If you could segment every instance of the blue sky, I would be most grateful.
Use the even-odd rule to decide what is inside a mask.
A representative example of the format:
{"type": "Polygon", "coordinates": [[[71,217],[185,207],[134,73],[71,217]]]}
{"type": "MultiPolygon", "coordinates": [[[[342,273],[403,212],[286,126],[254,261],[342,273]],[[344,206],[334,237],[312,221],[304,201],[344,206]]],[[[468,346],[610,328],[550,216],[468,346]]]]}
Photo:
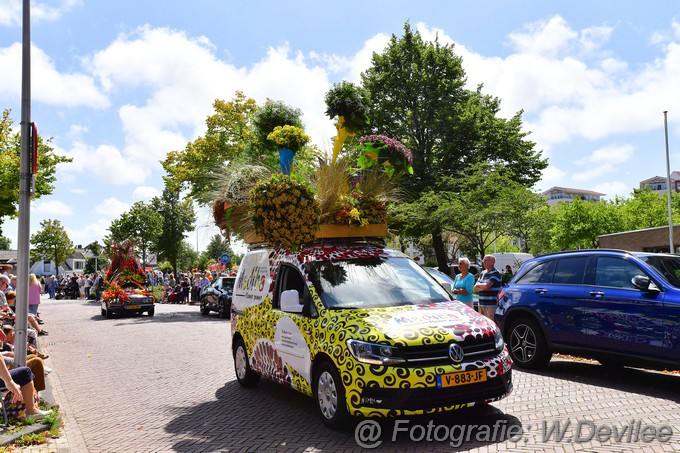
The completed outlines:
{"type": "MultiPolygon", "coordinates": [[[[305,126],[315,142],[327,151],[335,129],[324,113],[324,93],[339,80],[359,81],[359,74],[369,66],[372,52],[381,52],[392,34],[400,36],[407,20],[426,38],[454,44],[456,53],[462,57],[470,89],[483,82],[484,92],[501,98],[504,117],[523,109],[524,126],[550,163],[535,191],[557,186],[594,190],[613,196],[628,196],[641,180],[666,173],[663,110],[668,110],[671,169],[680,170],[680,19],[676,2],[671,0],[525,1],[370,1],[327,2],[307,0],[240,2],[208,0],[172,0],[114,1],[50,0],[32,2],[32,118],[43,137],[53,137],[55,150],[75,160],[59,168],[55,193],[32,202],[31,233],[37,232],[41,220],[60,218],[74,243],[85,245],[106,235],[109,224],[137,200],[147,200],[161,193],[163,170],[159,163],[168,151],[178,149],[204,133],[204,123],[215,99],[230,100],[237,89],[261,103],[269,97],[303,109],[305,126]]],[[[21,46],[21,0],[0,0],[0,108],[10,108],[17,126],[20,118],[21,46]]],[[[198,211],[198,230],[188,234],[187,240],[201,249],[217,231],[207,210],[198,211]]],[[[6,221],[2,229],[16,247],[17,221],[6,221]]]]}

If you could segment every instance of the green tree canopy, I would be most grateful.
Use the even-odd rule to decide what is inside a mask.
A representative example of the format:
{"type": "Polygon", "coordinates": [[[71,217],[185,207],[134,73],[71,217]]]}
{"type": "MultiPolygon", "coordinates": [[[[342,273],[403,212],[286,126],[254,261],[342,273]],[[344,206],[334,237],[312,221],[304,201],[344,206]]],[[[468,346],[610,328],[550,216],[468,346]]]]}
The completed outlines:
{"type": "Polygon", "coordinates": [[[138,201],[126,212],[112,222],[109,228],[112,242],[122,242],[129,239],[134,241],[142,254],[142,268],[146,267],[146,258],[147,252],[153,248],[162,232],[163,224],[163,219],[157,211],[155,206],[138,201]]]}
{"type": "MultiPolygon", "coordinates": [[[[13,122],[10,116],[10,110],[4,110],[0,119],[0,228],[5,217],[16,217],[18,213],[20,174],[21,137],[19,132],[14,132],[12,128],[13,122]]],[[[31,198],[36,199],[53,192],[56,179],[56,168],[59,163],[71,162],[73,159],[55,154],[51,144],[52,138],[45,140],[39,136],[38,149],[38,158],[37,173],[35,179],[35,192],[31,198]]]]}
{"type": "Polygon", "coordinates": [[[185,237],[185,233],[192,230],[196,218],[192,203],[190,199],[180,200],[179,191],[170,188],[166,186],[161,197],[156,197],[152,199],[151,204],[161,216],[163,220],[161,233],[158,238],[155,249],[161,254],[163,259],[171,263],[175,273],[177,273],[178,267],[178,261],[181,257],[182,247],[185,237]]]}
{"type": "Polygon", "coordinates": [[[210,258],[215,261],[219,261],[220,256],[224,253],[226,253],[233,257],[234,253],[229,242],[220,234],[215,234],[211,239],[204,253],[206,255],[210,258]]]}
{"type": "Polygon", "coordinates": [[[55,262],[57,266],[63,263],[69,256],[75,252],[74,244],[69,238],[64,227],[59,220],[45,219],[40,224],[40,230],[30,237],[33,248],[30,253],[32,261],[45,260],[51,260],[55,262]]]}
{"type": "MultiPolygon", "coordinates": [[[[460,201],[466,194],[454,197],[460,189],[462,180],[469,177],[475,170],[474,164],[493,166],[508,180],[530,187],[540,178],[540,171],[548,165],[522,131],[521,112],[508,120],[498,116],[500,101],[496,98],[483,95],[480,88],[476,91],[466,90],[461,58],[454,53],[453,45],[440,45],[438,40],[427,42],[406,23],[402,38],[393,35],[384,53],[373,55],[372,65],[362,76],[363,85],[370,93],[371,107],[369,115],[372,129],[400,140],[412,150],[414,161],[414,176],[402,180],[415,203],[410,211],[401,210],[397,224],[410,226],[409,232],[418,236],[430,233],[440,269],[447,269],[447,256],[442,236],[443,218],[433,218],[431,210],[438,203],[455,203],[450,209],[461,212],[460,201]],[[412,216],[410,221],[405,221],[405,216],[412,216]]],[[[479,222],[478,231],[473,235],[469,228],[464,228],[472,237],[467,238],[479,248],[488,242],[489,223],[500,221],[497,212],[492,219],[469,209],[465,211],[472,222],[479,222]]]]}

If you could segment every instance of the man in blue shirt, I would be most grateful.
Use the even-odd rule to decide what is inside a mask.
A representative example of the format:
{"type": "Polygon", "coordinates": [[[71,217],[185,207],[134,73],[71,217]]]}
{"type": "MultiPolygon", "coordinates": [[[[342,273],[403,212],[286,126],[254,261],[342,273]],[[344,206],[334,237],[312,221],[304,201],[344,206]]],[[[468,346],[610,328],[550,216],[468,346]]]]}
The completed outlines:
{"type": "Polygon", "coordinates": [[[497,304],[497,297],[502,285],[502,277],[499,271],[495,267],[495,257],[492,255],[486,255],[483,259],[483,265],[484,269],[473,289],[479,296],[479,312],[493,321],[495,311],[497,304]]]}

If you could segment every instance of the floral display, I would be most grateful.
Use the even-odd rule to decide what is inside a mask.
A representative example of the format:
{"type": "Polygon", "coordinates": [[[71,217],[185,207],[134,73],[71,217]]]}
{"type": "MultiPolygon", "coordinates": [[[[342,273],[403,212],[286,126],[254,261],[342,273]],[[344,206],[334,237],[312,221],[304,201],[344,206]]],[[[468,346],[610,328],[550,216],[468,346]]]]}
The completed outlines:
{"type": "Polygon", "coordinates": [[[359,166],[363,168],[369,168],[375,165],[382,165],[390,176],[405,173],[413,174],[413,159],[411,151],[402,143],[395,139],[382,135],[369,135],[359,138],[360,148],[362,153],[358,161],[359,166]]]}
{"type": "Polygon", "coordinates": [[[261,236],[271,245],[288,247],[292,248],[313,240],[319,227],[319,221],[320,209],[310,185],[301,178],[294,175],[273,175],[272,177],[257,184],[252,190],[250,196],[250,211],[256,233],[261,236]]]}
{"type": "Polygon", "coordinates": [[[104,300],[117,299],[121,301],[126,301],[130,298],[128,293],[124,290],[115,282],[110,282],[107,289],[103,292],[102,296],[104,300]]]}
{"type": "Polygon", "coordinates": [[[387,219],[387,207],[381,202],[372,197],[365,196],[358,192],[354,192],[350,195],[344,195],[339,197],[334,206],[335,212],[333,223],[361,226],[365,226],[369,224],[379,224],[386,223],[387,219]]]}
{"type": "Polygon", "coordinates": [[[335,163],[345,141],[349,137],[355,136],[369,125],[368,111],[369,101],[368,91],[348,81],[344,81],[333,85],[333,88],[325,95],[325,101],[327,106],[326,115],[333,119],[337,116],[338,120],[336,124],[337,134],[334,144],[332,162],[335,163]]]}
{"type": "Polygon", "coordinates": [[[133,241],[128,240],[121,243],[113,244],[111,250],[111,265],[108,270],[104,280],[105,290],[102,296],[104,300],[108,300],[116,298],[122,301],[128,301],[131,294],[138,294],[148,296],[152,294],[145,288],[146,276],[135,254],[135,245],[133,241]]]}
{"type": "Polygon", "coordinates": [[[303,129],[299,127],[288,125],[274,127],[276,128],[267,136],[267,139],[275,143],[280,148],[286,148],[296,152],[306,145],[310,141],[311,137],[305,133],[303,129]]]}

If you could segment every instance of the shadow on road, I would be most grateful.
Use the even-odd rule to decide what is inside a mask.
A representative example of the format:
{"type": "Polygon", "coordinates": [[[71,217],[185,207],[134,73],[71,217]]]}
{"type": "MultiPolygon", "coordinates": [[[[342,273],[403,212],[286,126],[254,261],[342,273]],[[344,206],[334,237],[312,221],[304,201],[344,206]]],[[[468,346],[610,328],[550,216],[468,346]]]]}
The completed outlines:
{"type": "Polygon", "coordinates": [[[586,362],[566,360],[557,360],[553,359],[546,369],[536,371],[522,370],[522,372],[572,381],[594,386],[604,387],[625,392],[633,393],[680,402],[680,375],[671,374],[642,369],[621,367],[609,367],[593,362],[586,362]]]}
{"type": "Polygon", "coordinates": [[[206,316],[201,314],[196,306],[196,311],[176,312],[164,312],[157,307],[154,317],[146,314],[133,313],[125,314],[115,314],[112,319],[107,319],[99,313],[99,312],[91,317],[92,320],[97,321],[116,322],[116,325],[128,325],[144,323],[160,323],[183,322],[214,322],[229,323],[231,320],[210,315],[206,316]]]}
{"type": "MultiPolygon", "coordinates": [[[[336,431],[326,427],[316,412],[314,401],[310,398],[268,381],[261,381],[255,388],[247,389],[241,387],[236,381],[231,381],[216,392],[217,401],[186,408],[176,407],[170,409],[178,414],[166,427],[166,431],[185,438],[174,445],[174,449],[179,452],[200,451],[225,451],[234,449],[259,451],[302,450],[308,451],[321,450],[362,450],[355,437],[358,420],[348,430],[336,431]]],[[[521,422],[515,417],[505,414],[492,406],[484,406],[443,414],[378,420],[381,431],[380,438],[372,440],[381,444],[374,451],[393,451],[397,449],[405,451],[452,451],[453,446],[458,449],[469,449],[504,441],[508,439],[508,428],[512,426],[521,435],[521,422]],[[430,441],[426,437],[428,423],[438,429],[430,428],[430,441]],[[395,423],[401,428],[394,437],[395,423]],[[469,440],[465,440],[466,429],[470,429],[469,440]],[[452,446],[452,440],[461,443],[452,446]],[[497,434],[492,436],[495,427],[497,434]]]]}

